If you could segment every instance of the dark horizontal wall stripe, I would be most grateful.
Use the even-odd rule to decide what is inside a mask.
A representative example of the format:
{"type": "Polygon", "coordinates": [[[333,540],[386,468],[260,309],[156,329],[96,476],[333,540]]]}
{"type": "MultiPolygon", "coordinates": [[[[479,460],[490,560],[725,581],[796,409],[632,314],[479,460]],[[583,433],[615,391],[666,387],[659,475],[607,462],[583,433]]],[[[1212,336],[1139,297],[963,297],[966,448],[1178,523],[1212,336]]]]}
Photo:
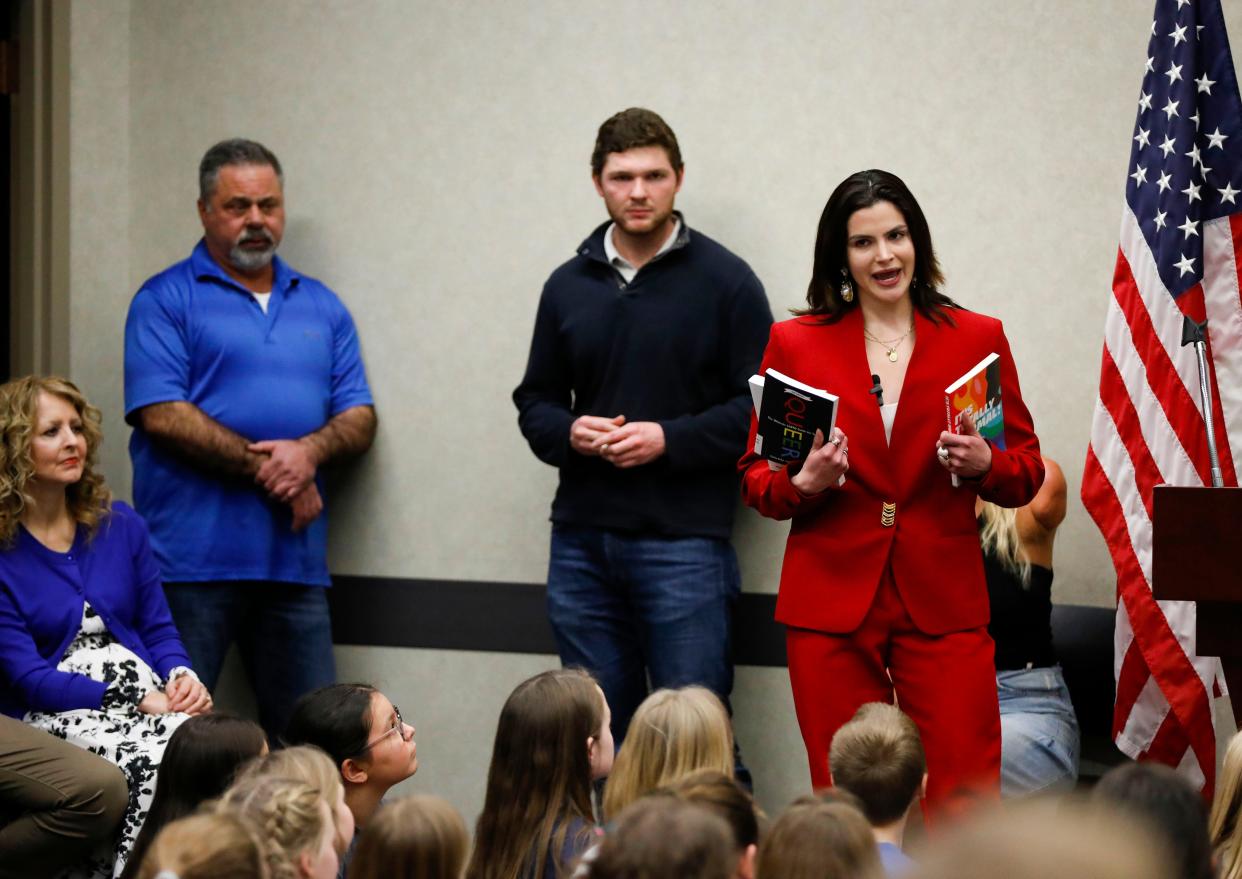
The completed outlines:
{"type": "MultiPolygon", "coordinates": [[[[352,645],[467,650],[539,654],[556,654],[556,646],[546,617],[544,585],[540,584],[344,576],[336,576],[329,594],[335,643],[352,645]]],[[[735,615],[735,660],[740,665],[784,667],[785,663],[784,627],[774,621],[775,595],[742,594],[735,615]]]]}

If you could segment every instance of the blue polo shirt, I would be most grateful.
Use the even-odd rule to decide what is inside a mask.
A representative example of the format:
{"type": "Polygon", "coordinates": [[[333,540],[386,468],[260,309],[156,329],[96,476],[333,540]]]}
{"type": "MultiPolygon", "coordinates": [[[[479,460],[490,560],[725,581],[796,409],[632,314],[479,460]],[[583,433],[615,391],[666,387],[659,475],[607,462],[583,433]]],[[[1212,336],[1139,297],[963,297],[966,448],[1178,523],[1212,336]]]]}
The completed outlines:
{"type": "Polygon", "coordinates": [[[145,281],[130,305],[125,332],[125,416],[134,428],[130,442],[135,507],[149,525],[155,556],[165,581],[266,580],[329,586],[326,558],[326,514],[322,514],[300,533],[292,533],[289,506],[271,501],[254,482],[202,470],[154,443],[134,418],[137,409],[160,402],[189,401],[217,421],[250,440],[297,438],[316,430],[342,410],[372,402],[352,317],[334,293],[319,281],[294,271],[275,256],[273,287],[266,314],[251,293],[224,274],[200,240],[190,257],[145,281]]]}

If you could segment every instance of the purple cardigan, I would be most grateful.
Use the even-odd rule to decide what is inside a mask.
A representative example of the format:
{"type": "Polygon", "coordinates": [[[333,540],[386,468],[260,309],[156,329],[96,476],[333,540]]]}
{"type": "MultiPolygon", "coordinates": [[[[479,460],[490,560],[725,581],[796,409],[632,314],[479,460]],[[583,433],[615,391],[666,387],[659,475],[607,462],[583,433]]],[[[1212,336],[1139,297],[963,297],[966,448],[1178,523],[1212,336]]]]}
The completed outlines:
{"type": "Polygon", "coordinates": [[[17,717],[31,710],[55,712],[84,708],[98,709],[107,685],[82,675],[57,671],[56,666],[80,628],[85,597],[104,621],[110,633],[163,677],[173,668],[191,664],[172,620],[151,551],[147,528],[140,516],[126,504],[116,501],[91,540],[80,527],[69,553],[59,553],[46,548],[20,526],[13,547],[0,551],[0,712],[17,717]]]}

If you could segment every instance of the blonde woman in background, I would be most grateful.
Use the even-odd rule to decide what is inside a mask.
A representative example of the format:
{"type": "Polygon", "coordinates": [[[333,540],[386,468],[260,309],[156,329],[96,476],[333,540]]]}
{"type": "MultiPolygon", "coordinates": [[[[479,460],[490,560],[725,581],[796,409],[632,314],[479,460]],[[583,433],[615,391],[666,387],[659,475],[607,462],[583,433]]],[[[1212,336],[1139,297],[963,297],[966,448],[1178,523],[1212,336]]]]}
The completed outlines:
{"type": "Polygon", "coordinates": [[[217,804],[217,812],[234,815],[249,825],[264,842],[271,879],[335,879],[339,868],[339,859],[336,848],[337,833],[331,803],[311,785],[293,779],[253,775],[238,780],[217,804]]]}
{"type": "Polygon", "coordinates": [[[1078,723],[1054,649],[1051,626],[1053,568],[1052,563],[1054,536],[1066,513],[1066,481],[1057,462],[1044,457],[1045,480],[1031,503],[1018,509],[1004,509],[982,501],[976,503],[991,611],[988,630],[995,643],[995,660],[1002,735],[1001,795],[1008,797],[1072,788],[1077,778],[1080,741],[1078,723]]]}
{"type": "Polygon", "coordinates": [[[148,810],[163,752],[175,730],[190,716],[210,712],[213,699],[195,674],[168,609],[144,521],[130,506],[113,499],[98,466],[102,415],[72,382],[58,377],[28,376],[0,385],[0,710],[118,765],[129,783],[129,803],[112,853],[96,852],[86,869],[94,879],[120,875],[148,810]]]}
{"type": "Polygon", "coordinates": [[[704,687],[690,686],[682,688],[658,690],[647,697],[633,716],[626,738],[616,758],[603,795],[603,812],[606,820],[612,820],[629,804],[642,796],[698,770],[712,769],[734,778],[733,736],[728,715],[720,699],[704,687]]]}
{"type": "Polygon", "coordinates": [[[445,800],[434,796],[416,795],[396,801],[378,812],[375,819],[360,837],[348,871],[349,879],[460,879],[465,866],[469,843],[466,826],[460,814],[445,800]]]}
{"type": "Polygon", "coordinates": [[[1242,823],[1238,819],[1242,804],[1242,732],[1238,732],[1229,742],[1217,780],[1216,789],[1209,820],[1209,831],[1218,869],[1218,879],[1242,879],[1242,823]]]}

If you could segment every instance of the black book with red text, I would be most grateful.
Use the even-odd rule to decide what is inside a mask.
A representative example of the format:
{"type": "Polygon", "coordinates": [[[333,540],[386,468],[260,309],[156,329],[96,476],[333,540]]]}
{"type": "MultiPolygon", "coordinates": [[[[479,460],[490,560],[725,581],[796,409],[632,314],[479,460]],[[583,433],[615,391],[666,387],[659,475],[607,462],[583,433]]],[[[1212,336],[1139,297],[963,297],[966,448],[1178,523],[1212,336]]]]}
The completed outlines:
{"type": "Polygon", "coordinates": [[[837,410],[838,397],[822,389],[814,388],[769,367],[764,376],[751,376],[750,384],[757,414],[758,426],[754,448],[756,454],[767,459],[774,469],[784,465],[800,463],[810,453],[817,430],[822,431],[826,442],[831,436],[837,410]]]}

